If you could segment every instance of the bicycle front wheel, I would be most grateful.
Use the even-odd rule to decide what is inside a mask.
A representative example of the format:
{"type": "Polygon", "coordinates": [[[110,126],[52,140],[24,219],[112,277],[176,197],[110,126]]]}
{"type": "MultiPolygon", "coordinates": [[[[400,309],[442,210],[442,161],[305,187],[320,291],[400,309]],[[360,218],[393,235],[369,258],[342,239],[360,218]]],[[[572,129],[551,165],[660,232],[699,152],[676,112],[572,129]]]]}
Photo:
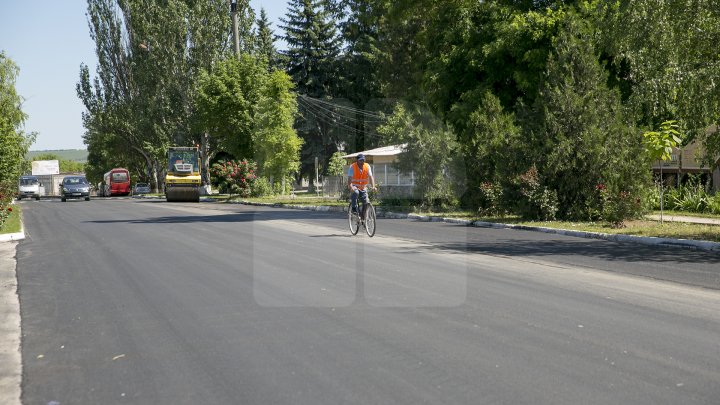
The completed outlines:
{"type": "Polygon", "coordinates": [[[348,220],[350,231],[352,235],[356,235],[358,233],[360,224],[359,217],[358,213],[353,213],[352,207],[352,203],[348,207],[348,220]]]}
{"type": "Polygon", "coordinates": [[[373,237],[375,233],[376,229],[376,213],[374,208],[372,204],[368,203],[367,210],[366,208],[365,228],[366,232],[369,237],[373,237]]]}

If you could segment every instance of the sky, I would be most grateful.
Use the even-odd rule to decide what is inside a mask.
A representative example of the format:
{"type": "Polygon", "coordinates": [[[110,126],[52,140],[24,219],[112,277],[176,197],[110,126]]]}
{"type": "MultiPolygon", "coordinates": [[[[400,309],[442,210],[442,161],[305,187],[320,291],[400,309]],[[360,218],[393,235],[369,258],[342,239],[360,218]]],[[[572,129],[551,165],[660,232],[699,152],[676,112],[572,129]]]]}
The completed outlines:
{"type": "MultiPolygon", "coordinates": [[[[96,60],[94,43],[90,37],[86,15],[87,0],[0,0],[0,48],[20,69],[16,84],[16,92],[25,99],[22,108],[28,116],[24,131],[37,133],[37,138],[30,151],[69,149],[86,149],[81,138],[85,131],[82,125],[82,114],[84,107],[76,94],[80,66],[82,62],[90,67],[91,75],[95,72],[96,60]]],[[[251,5],[258,15],[261,7],[265,9],[276,35],[281,34],[279,18],[284,18],[287,7],[287,0],[251,0],[251,5]]]]}

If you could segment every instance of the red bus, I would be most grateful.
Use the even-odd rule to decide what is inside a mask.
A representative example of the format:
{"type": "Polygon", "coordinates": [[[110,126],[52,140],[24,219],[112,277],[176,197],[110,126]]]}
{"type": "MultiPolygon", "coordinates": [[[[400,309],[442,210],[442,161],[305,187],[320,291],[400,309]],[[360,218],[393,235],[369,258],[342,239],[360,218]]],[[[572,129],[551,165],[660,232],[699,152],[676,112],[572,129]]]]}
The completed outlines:
{"type": "Polygon", "coordinates": [[[130,183],[130,176],[128,170],[123,168],[115,168],[104,174],[104,180],[101,192],[102,196],[107,197],[118,195],[129,195],[131,190],[130,183]]]}

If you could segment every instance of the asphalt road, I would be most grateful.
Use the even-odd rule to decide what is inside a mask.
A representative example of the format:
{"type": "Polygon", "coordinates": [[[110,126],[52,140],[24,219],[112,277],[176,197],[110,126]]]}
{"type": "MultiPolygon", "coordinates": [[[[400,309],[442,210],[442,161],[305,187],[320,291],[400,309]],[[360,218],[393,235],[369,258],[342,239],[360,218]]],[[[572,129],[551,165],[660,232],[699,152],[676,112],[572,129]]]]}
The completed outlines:
{"type": "Polygon", "coordinates": [[[89,202],[23,201],[26,239],[17,246],[17,266],[22,324],[23,404],[663,404],[718,404],[720,393],[720,254],[678,249],[662,251],[652,247],[513,230],[471,228],[456,225],[379,219],[377,237],[349,236],[342,214],[211,204],[171,204],[153,200],[96,199],[89,202]]]}

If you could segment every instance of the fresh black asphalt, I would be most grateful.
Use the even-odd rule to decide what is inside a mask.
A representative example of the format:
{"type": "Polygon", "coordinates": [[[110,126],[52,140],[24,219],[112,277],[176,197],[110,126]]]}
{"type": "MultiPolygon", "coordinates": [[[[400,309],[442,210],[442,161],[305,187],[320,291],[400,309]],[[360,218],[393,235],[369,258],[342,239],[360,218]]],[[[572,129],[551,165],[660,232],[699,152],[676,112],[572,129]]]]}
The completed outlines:
{"type": "Polygon", "coordinates": [[[99,199],[62,203],[58,201],[23,202],[26,237],[18,246],[17,265],[22,322],[23,404],[681,404],[717,404],[720,389],[720,253],[626,244],[523,231],[475,228],[448,224],[379,219],[377,237],[350,236],[342,214],[218,204],[170,204],[157,200],[99,199]]]}

